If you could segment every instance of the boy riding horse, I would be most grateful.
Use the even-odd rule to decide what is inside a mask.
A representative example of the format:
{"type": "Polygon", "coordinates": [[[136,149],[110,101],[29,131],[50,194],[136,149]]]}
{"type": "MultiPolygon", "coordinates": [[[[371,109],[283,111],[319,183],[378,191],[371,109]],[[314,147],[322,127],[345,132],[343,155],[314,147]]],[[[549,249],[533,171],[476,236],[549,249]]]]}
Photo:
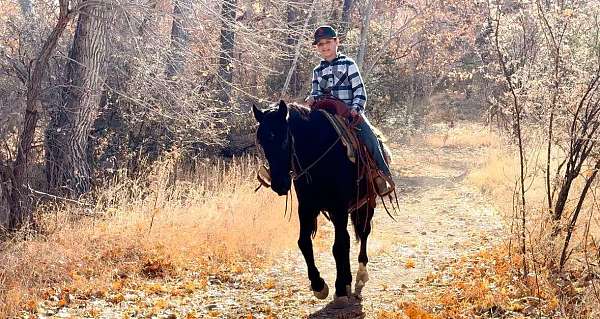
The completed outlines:
{"type": "MultiPolygon", "coordinates": [[[[356,129],[358,138],[364,143],[374,159],[380,171],[391,181],[391,172],[384,158],[382,149],[370,123],[364,113],[367,96],[362,78],[354,60],[337,52],[339,42],[336,32],[331,26],[325,25],[315,29],[313,44],[322,59],[319,64],[313,70],[311,95],[305,101],[313,108],[318,108],[321,100],[325,98],[332,97],[343,102],[349,111],[349,115],[358,122],[356,129]]],[[[375,181],[379,194],[386,194],[392,191],[392,186],[383,178],[376,176],[375,181]]]]}

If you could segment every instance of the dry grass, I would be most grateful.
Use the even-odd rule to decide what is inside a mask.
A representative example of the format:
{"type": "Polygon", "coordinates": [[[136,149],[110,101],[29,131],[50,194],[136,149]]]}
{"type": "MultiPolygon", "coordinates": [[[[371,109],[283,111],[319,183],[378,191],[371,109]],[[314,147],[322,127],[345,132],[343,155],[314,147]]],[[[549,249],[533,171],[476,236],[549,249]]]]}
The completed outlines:
{"type": "Polygon", "coordinates": [[[478,124],[468,123],[457,123],[456,125],[449,127],[443,124],[438,124],[432,127],[432,132],[428,133],[424,138],[425,143],[433,147],[487,147],[501,145],[501,139],[498,135],[491,133],[487,127],[478,124]]]}
{"type": "MultiPolygon", "coordinates": [[[[439,273],[433,273],[423,285],[427,286],[432,284],[443,287],[420,297],[418,304],[407,304],[403,306],[404,314],[411,318],[467,318],[505,315],[528,317],[592,318],[600,316],[600,308],[596,306],[600,297],[600,281],[597,275],[600,271],[597,261],[600,256],[598,245],[600,230],[597,214],[599,206],[594,198],[600,183],[596,183],[594,194],[586,200],[571,242],[572,254],[565,270],[559,273],[556,268],[564,240],[564,232],[555,237],[551,236],[554,226],[549,217],[547,206],[544,174],[545,166],[545,148],[542,134],[538,135],[532,130],[528,130],[525,151],[526,160],[527,238],[527,261],[530,275],[523,279],[519,272],[523,262],[515,237],[512,242],[512,252],[506,245],[472,256],[450,265],[439,273]]],[[[516,235],[520,219],[515,217],[514,205],[518,205],[518,195],[519,162],[516,146],[498,136],[479,136],[481,132],[450,128],[434,134],[425,140],[432,146],[445,147],[470,147],[485,146],[487,159],[478,167],[469,171],[467,180],[479,189],[503,214],[516,235]]],[[[581,191],[584,179],[580,177],[575,180],[571,193],[574,198],[581,191]]],[[[564,154],[555,146],[551,165],[556,168],[564,154]]],[[[567,204],[564,223],[577,203],[575,199],[567,204]]]]}
{"type": "Polygon", "coordinates": [[[516,186],[519,163],[514,150],[509,148],[504,150],[497,147],[487,149],[486,159],[483,165],[472,170],[468,174],[467,179],[471,184],[475,186],[485,195],[494,199],[493,204],[503,212],[509,212],[512,210],[513,196],[516,186]]]}
{"type": "Polygon", "coordinates": [[[179,176],[173,185],[176,159],[170,159],[156,165],[146,182],[127,180],[112,183],[98,195],[98,206],[91,208],[70,207],[55,211],[46,211],[43,215],[43,224],[48,233],[6,243],[0,250],[0,317],[7,317],[16,314],[21,309],[35,306],[35,301],[66,289],[73,293],[85,295],[104,294],[115,285],[115,279],[141,276],[159,277],[176,275],[184,268],[207,273],[216,272],[225,268],[239,268],[244,263],[259,267],[268,264],[271,255],[295,244],[296,223],[283,217],[284,201],[265,189],[254,194],[254,161],[250,159],[238,160],[228,165],[207,165],[192,176],[179,176]],[[95,216],[75,217],[84,212],[95,216]]]}

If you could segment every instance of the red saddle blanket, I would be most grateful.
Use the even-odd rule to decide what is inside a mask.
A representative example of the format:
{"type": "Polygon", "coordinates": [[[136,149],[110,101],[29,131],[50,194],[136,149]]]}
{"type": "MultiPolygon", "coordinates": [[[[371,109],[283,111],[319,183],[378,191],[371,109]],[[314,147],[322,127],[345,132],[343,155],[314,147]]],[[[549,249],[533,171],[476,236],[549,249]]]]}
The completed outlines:
{"type": "Polygon", "coordinates": [[[334,115],[338,115],[346,119],[351,119],[350,107],[344,102],[340,99],[333,96],[327,95],[316,97],[314,102],[310,105],[311,109],[321,109],[326,111],[334,115]]]}

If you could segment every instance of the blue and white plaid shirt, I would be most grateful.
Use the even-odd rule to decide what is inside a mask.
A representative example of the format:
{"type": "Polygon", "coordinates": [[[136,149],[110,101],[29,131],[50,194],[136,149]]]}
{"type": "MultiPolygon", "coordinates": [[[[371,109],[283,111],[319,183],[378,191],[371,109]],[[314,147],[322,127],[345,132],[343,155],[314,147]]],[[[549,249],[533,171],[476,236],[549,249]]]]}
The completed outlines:
{"type": "Polygon", "coordinates": [[[360,112],[364,111],[367,98],[367,96],[361,75],[354,60],[342,54],[338,54],[336,58],[330,62],[322,59],[318,66],[314,68],[313,72],[311,96],[316,97],[321,95],[330,94],[344,101],[350,107],[360,112]]]}

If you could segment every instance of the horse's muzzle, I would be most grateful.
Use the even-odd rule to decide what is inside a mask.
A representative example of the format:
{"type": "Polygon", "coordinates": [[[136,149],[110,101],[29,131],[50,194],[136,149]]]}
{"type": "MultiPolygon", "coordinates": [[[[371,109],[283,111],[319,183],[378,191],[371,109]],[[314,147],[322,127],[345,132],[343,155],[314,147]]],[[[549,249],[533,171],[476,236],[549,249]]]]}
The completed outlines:
{"type": "Polygon", "coordinates": [[[287,176],[278,178],[272,180],[272,183],[271,188],[280,196],[286,195],[289,191],[291,188],[291,178],[290,176],[287,176]]]}
{"type": "Polygon", "coordinates": [[[274,189],[274,190],[279,196],[283,196],[287,194],[289,190],[285,190],[281,189],[280,190],[274,189]]]}

